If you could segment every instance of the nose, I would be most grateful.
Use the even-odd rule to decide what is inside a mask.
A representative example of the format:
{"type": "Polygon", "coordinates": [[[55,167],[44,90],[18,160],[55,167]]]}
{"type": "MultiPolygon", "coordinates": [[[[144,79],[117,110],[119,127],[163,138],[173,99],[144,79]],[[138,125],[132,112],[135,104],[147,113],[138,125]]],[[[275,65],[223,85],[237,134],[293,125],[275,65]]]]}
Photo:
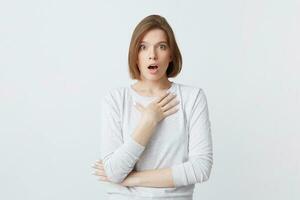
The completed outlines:
{"type": "Polygon", "coordinates": [[[154,60],[158,59],[157,58],[156,52],[154,47],[153,45],[150,49],[149,47],[149,53],[148,57],[149,55],[149,60],[153,59],[154,60]]]}

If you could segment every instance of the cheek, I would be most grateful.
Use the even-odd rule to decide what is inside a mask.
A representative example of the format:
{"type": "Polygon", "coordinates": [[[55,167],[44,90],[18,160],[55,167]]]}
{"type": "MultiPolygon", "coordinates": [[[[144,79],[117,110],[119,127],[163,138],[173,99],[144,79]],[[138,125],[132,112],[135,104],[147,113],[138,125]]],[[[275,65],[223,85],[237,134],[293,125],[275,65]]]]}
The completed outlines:
{"type": "Polygon", "coordinates": [[[162,57],[161,57],[164,62],[169,63],[171,60],[171,55],[168,53],[164,54],[163,53],[162,57]]]}
{"type": "Polygon", "coordinates": [[[145,69],[144,68],[146,67],[142,67],[146,65],[143,57],[138,57],[137,64],[138,67],[140,71],[144,71],[145,69]]]}
{"type": "Polygon", "coordinates": [[[139,53],[138,56],[138,61],[136,62],[140,63],[144,63],[146,58],[145,54],[141,53],[139,53]]]}

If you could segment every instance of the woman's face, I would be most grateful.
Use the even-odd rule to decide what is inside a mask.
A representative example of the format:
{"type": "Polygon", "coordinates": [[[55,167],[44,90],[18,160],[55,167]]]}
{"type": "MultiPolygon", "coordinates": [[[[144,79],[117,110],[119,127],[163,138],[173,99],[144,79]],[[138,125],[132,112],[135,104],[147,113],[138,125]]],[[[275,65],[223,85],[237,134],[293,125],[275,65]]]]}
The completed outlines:
{"type": "Polygon", "coordinates": [[[138,59],[137,64],[139,68],[141,75],[141,80],[153,80],[151,81],[159,80],[163,78],[167,78],[166,71],[171,60],[171,51],[168,45],[167,41],[167,37],[164,31],[160,29],[155,29],[148,31],[142,39],[139,46],[138,59]]]}

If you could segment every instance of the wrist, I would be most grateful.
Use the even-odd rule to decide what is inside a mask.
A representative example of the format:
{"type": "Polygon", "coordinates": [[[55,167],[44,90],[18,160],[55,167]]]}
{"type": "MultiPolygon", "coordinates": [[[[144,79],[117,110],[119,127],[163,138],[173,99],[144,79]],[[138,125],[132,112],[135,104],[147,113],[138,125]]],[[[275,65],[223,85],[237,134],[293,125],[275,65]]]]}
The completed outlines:
{"type": "Polygon", "coordinates": [[[151,127],[156,127],[157,123],[156,121],[145,117],[144,117],[142,118],[141,119],[141,123],[146,126],[151,127]]]}
{"type": "Polygon", "coordinates": [[[130,187],[139,186],[140,180],[138,176],[138,172],[134,172],[136,171],[132,172],[131,172],[122,183],[123,186],[130,187]]]}

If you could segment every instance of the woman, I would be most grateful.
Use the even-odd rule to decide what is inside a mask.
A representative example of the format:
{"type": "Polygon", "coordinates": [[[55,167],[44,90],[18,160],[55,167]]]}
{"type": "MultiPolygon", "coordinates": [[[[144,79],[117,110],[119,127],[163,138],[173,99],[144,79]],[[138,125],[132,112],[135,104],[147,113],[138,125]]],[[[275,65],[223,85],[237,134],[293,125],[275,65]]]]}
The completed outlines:
{"type": "Polygon", "coordinates": [[[129,70],[132,79],[137,79],[136,83],[129,86],[111,89],[104,97],[102,106],[103,112],[101,124],[102,129],[101,146],[101,159],[94,164],[95,175],[99,176],[101,181],[109,183],[108,195],[110,199],[165,199],[188,200],[193,198],[194,185],[208,180],[213,163],[212,142],[206,97],[202,89],[170,81],[169,78],[177,76],[181,72],[182,58],[172,30],[166,19],[158,15],[150,15],[142,20],[135,29],[132,36],[129,51],[129,70]]]}

